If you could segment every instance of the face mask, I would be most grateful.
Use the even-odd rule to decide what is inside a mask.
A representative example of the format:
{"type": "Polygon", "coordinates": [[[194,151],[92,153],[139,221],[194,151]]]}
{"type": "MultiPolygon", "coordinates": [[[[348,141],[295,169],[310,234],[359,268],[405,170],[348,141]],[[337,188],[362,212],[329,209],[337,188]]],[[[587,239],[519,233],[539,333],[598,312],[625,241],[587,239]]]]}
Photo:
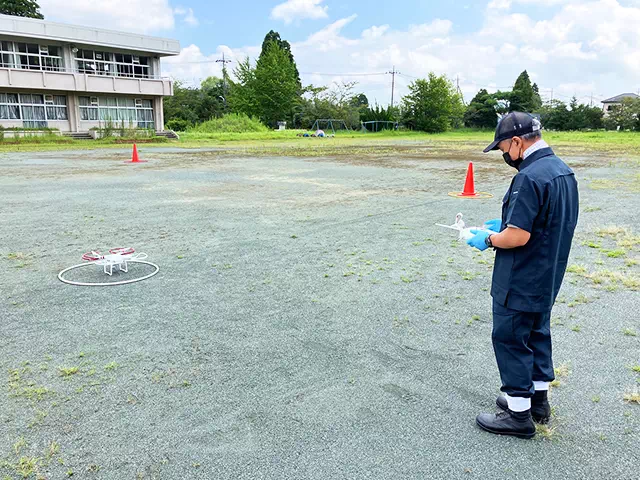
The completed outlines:
{"type": "Polygon", "coordinates": [[[520,155],[517,160],[512,160],[511,155],[510,157],[511,143],[508,151],[503,153],[503,158],[505,162],[506,163],[510,166],[519,170],[519,168],[523,160],[520,155]]]}

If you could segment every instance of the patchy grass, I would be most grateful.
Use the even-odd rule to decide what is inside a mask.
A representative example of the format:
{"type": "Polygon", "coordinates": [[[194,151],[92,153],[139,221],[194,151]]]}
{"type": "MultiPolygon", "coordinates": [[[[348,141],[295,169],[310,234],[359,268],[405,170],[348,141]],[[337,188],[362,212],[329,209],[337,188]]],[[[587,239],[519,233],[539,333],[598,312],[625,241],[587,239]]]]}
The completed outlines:
{"type": "Polygon", "coordinates": [[[637,336],[637,332],[635,330],[628,328],[626,328],[622,330],[623,335],[626,336],[630,336],[635,337],[637,336]]]}
{"type": "Polygon", "coordinates": [[[586,274],[587,272],[587,268],[581,265],[569,265],[571,266],[567,267],[566,272],[571,273],[582,275],[586,274]]]}
{"type": "Polygon", "coordinates": [[[636,290],[640,289],[640,278],[632,274],[624,272],[608,270],[600,270],[584,276],[591,280],[595,285],[606,284],[621,285],[630,290],[636,290]]]}
{"type": "Polygon", "coordinates": [[[617,226],[606,226],[608,227],[598,228],[595,233],[600,237],[614,237],[625,234],[629,231],[626,228],[617,226]]]}
{"type": "Polygon", "coordinates": [[[568,377],[570,373],[570,370],[568,364],[562,364],[555,368],[554,367],[554,372],[556,377],[568,377]]]}
{"type": "Polygon", "coordinates": [[[626,256],[627,252],[625,249],[615,249],[611,250],[605,250],[606,256],[610,258],[618,258],[626,256]]]}
{"type": "Polygon", "coordinates": [[[79,367],[58,367],[59,372],[60,376],[65,377],[70,377],[80,372],[79,367]]]}
{"type": "Polygon", "coordinates": [[[624,394],[623,398],[625,402],[630,403],[634,403],[640,405],[640,391],[636,390],[635,391],[627,393],[624,394]]]}
{"type": "Polygon", "coordinates": [[[591,303],[591,299],[590,299],[583,294],[581,293],[571,302],[566,305],[571,308],[572,308],[578,305],[591,303]]]}
{"type": "Polygon", "coordinates": [[[548,424],[536,424],[536,436],[544,441],[550,441],[557,440],[559,436],[557,426],[548,424]]]}
{"type": "Polygon", "coordinates": [[[104,369],[107,371],[113,371],[119,368],[119,363],[118,365],[115,361],[113,362],[108,363],[110,364],[105,365],[104,369]]]}

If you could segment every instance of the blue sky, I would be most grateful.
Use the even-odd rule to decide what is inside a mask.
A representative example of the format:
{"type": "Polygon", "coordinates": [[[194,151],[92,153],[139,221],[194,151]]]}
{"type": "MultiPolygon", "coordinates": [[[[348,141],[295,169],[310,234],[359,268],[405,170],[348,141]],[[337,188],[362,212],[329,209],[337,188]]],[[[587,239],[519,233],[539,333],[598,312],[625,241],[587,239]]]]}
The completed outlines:
{"type": "Polygon", "coordinates": [[[337,82],[358,81],[358,89],[382,104],[389,104],[391,89],[390,75],[364,75],[387,72],[394,64],[402,73],[397,79],[396,98],[407,92],[407,85],[416,77],[422,77],[433,71],[458,81],[467,100],[481,88],[509,88],[520,71],[526,69],[540,86],[543,95],[567,101],[575,94],[582,102],[595,102],[620,93],[640,90],[640,0],[461,0],[437,1],[399,0],[394,1],[274,0],[244,0],[240,2],[213,2],[201,0],[103,0],[96,2],[81,0],[40,0],[42,11],[48,19],[175,38],[181,42],[182,51],[179,56],[163,61],[163,73],[191,84],[197,84],[209,75],[220,75],[220,65],[214,62],[223,53],[235,63],[247,56],[255,58],[265,34],[272,28],[290,41],[304,84],[332,85],[337,82]]]}

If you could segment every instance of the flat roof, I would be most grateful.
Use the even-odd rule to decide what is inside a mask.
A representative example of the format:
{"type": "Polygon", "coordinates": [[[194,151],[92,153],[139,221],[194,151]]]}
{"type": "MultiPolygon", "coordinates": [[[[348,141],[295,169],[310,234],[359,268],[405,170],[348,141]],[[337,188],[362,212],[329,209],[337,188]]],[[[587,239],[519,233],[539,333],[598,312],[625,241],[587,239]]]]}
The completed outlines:
{"type": "Polygon", "coordinates": [[[24,37],[33,39],[52,40],[75,44],[90,45],[152,53],[162,56],[178,55],[180,51],[180,44],[178,40],[143,35],[132,33],[115,31],[91,27],[66,24],[41,20],[0,14],[0,35],[24,37]]]}

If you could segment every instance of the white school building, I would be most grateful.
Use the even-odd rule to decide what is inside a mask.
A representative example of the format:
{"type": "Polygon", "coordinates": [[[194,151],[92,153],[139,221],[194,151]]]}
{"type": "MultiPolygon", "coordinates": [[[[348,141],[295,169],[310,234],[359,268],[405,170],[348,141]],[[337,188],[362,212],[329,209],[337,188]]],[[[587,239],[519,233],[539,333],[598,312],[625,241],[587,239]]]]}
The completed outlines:
{"type": "Polygon", "coordinates": [[[163,97],[173,95],[172,80],[161,76],[161,57],[180,54],[180,43],[176,40],[5,15],[0,15],[0,125],[5,128],[56,128],[63,132],[86,132],[95,127],[103,127],[110,122],[116,127],[122,126],[154,129],[159,132],[164,130],[163,97]]]}

